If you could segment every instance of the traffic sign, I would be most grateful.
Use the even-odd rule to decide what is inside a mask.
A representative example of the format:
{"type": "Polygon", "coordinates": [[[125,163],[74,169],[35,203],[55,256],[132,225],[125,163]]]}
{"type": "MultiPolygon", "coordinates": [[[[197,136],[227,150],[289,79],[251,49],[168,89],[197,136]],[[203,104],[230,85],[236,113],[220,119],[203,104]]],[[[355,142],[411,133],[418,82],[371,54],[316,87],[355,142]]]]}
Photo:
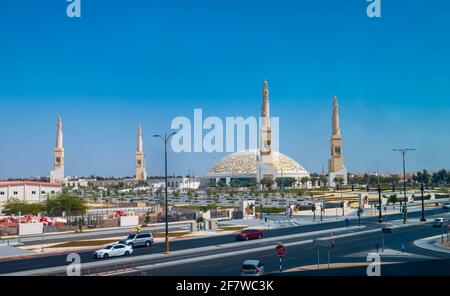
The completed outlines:
{"type": "Polygon", "coordinates": [[[286,253],[286,249],[285,246],[280,244],[281,245],[277,245],[275,249],[276,254],[281,257],[282,255],[283,257],[286,253]]]}

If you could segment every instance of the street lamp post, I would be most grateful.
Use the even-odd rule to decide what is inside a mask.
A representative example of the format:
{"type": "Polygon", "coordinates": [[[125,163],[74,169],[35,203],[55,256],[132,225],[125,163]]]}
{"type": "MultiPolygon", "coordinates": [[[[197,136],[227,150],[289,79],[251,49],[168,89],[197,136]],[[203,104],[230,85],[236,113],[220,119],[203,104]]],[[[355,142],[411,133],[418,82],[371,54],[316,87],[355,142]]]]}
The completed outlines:
{"type": "Polygon", "coordinates": [[[420,189],[421,191],[421,197],[422,209],[422,213],[420,221],[423,222],[427,221],[426,220],[424,210],[424,186],[422,182],[420,189]]]}
{"type": "Polygon", "coordinates": [[[157,137],[162,138],[163,142],[164,142],[165,156],[165,254],[169,254],[170,253],[169,244],[169,239],[168,218],[168,185],[167,164],[167,143],[168,141],[172,136],[176,134],[176,132],[174,132],[170,134],[164,133],[164,135],[155,135],[152,137],[157,137]]]}
{"type": "Polygon", "coordinates": [[[403,178],[404,192],[403,211],[403,224],[406,224],[407,218],[407,203],[406,184],[406,177],[405,154],[409,151],[414,151],[417,149],[407,148],[404,148],[400,149],[392,149],[392,151],[397,151],[401,153],[403,162],[403,178]]]}
{"type": "Polygon", "coordinates": [[[381,186],[379,182],[378,187],[378,202],[379,212],[379,216],[378,220],[380,224],[381,223],[383,222],[382,214],[382,212],[381,205],[382,207],[381,191],[381,186]]]}
{"type": "Polygon", "coordinates": [[[260,211],[260,219],[262,222],[263,218],[263,212],[262,195],[263,186],[262,184],[261,171],[260,158],[258,153],[257,155],[257,164],[258,170],[259,188],[259,193],[260,211]]]}

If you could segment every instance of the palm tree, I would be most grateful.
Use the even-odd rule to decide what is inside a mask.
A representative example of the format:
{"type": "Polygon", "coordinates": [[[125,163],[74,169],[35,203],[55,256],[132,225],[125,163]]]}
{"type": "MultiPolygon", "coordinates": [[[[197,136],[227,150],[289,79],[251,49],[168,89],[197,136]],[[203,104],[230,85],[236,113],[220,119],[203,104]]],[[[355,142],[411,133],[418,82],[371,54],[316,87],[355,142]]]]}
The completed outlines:
{"type": "Polygon", "coordinates": [[[315,187],[317,182],[319,178],[317,176],[313,175],[311,175],[310,179],[312,188],[313,188],[315,187]]]}
{"type": "Polygon", "coordinates": [[[303,189],[305,187],[305,183],[307,186],[307,184],[310,179],[311,178],[304,176],[306,177],[302,177],[300,181],[302,185],[303,189]]]}
{"type": "Polygon", "coordinates": [[[320,185],[324,187],[325,187],[327,181],[327,177],[325,175],[321,175],[319,178],[320,185]]]}
{"type": "Polygon", "coordinates": [[[342,186],[344,182],[344,178],[341,176],[336,176],[333,180],[335,183],[339,185],[340,188],[342,186]]]}

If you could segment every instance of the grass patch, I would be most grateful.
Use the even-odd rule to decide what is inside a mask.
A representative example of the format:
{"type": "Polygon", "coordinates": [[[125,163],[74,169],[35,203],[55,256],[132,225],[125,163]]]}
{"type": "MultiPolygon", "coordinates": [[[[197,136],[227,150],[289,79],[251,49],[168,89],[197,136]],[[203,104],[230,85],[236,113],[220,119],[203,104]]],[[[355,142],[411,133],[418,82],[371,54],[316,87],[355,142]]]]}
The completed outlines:
{"type": "MultiPolygon", "coordinates": [[[[192,233],[189,231],[182,231],[178,232],[169,232],[169,237],[170,237],[174,238],[183,236],[192,233]]],[[[153,237],[156,238],[160,238],[165,237],[165,232],[153,232],[153,237]]]]}
{"type": "Polygon", "coordinates": [[[109,239],[110,240],[100,240],[84,241],[80,241],[68,242],[55,245],[48,247],[49,248],[55,248],[74,247],[85,247],[96,246],[100,246],[108,244],[117,242],[118,241],[117,239],[113,240],[109,239]]]}
{"type": "Polygon", "coordinates": [[[220,231],[241,231],[243,229],[248,228],[245,226],[224,226],[217,229],[220,231]]]}

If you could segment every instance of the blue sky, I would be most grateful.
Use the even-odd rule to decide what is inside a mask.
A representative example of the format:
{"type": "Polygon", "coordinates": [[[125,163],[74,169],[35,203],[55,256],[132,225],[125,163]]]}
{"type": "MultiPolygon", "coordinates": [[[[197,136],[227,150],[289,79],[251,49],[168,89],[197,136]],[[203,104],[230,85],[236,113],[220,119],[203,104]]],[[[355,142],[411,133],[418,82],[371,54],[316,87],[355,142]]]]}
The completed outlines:
{"type": "MultiPolygon", "coordinates": [[[[280,150],[296,159],[309,171],[319,171],[327,162],[331,129],[332,96],[339,97],[345,162],[349,170],[354,172],[375,171],[379,162],[380,171],[401,171],[401,157],[389,149],[396,147],[413,147],[418,150],[408,155],[408,170],[450,168],[450,116],[450,22],[448,1],[402,0],[382,0],[382,18],[373,20],[366,16],[367,2],[362,0],[331,1],[268,0],[226,1],[204,0],[148,0],[144,1],[82,0],[82,18],[73,20],[66,16],[67,2],[62,0],[32,1],[2,0],[0,4],[0,164],[0,178],[49,175],[58,115],[63,117],[66,155],[66,175],[133,175],[137,123],[142,123],[149,175],[163,174],[162,144],[150,135],[169,130],[172,119],[177,116],[193,117],[193,108],[202,108],[205,116],[259,116],[262,83],[265,78],[270,82],[272,116],[280,117],[280,150]]],[[[169,174],[187,174],[189,169],[201,174],[225,154],[170,153],[169,174]]]]}

